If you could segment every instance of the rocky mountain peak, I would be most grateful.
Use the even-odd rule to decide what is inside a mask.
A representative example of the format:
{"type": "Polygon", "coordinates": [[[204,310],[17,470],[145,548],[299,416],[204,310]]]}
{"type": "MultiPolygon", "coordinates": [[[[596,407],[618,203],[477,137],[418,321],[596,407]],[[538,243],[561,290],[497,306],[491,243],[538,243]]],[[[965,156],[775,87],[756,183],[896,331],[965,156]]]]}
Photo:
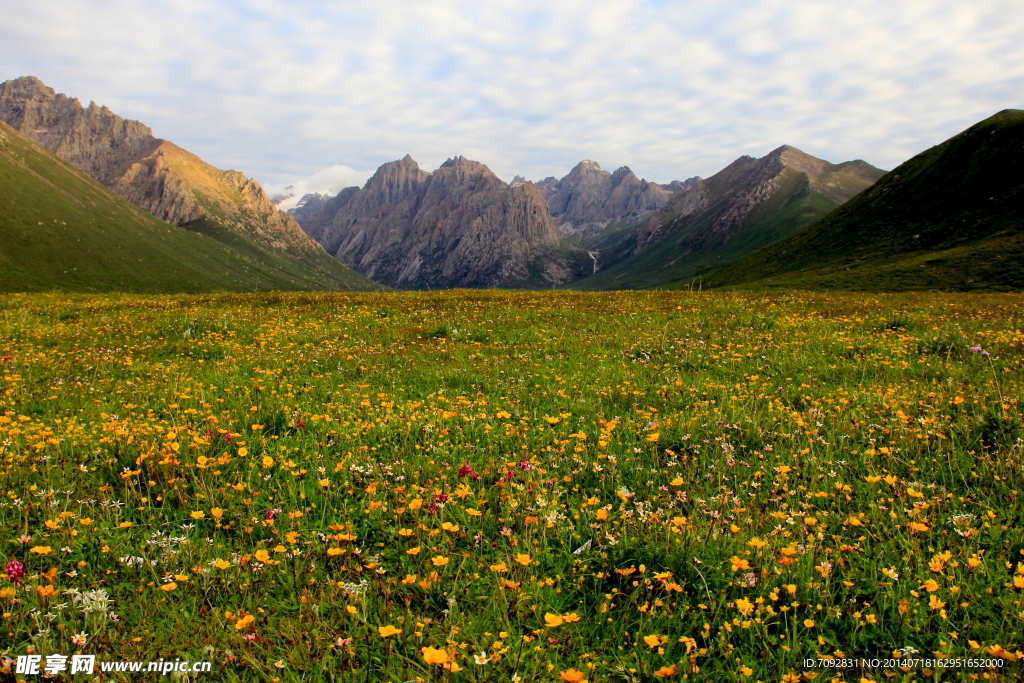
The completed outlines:
{"type": "MultiPolygon", "coordinates": [[[[536,186],[524,181],[510,187],[481,163],[459,156],[447,160],[434,173],[418,175],[404,188],[408,191],[400,199],[397,192],[386,195],[379,186],[369,183],[362,189],[330,200],[310,219],[296,214],[304,228],[343,263],[380,282],[401,288],[480,287],[520,285],[548,286],[578,277],[590,260],[585,251],[572,249],[560,251],[562,238],[552,223],[544,198],[536,186]]],[[[391,174],[400,162],[383,165],[375,177],[391,174]]]]}
{"type": "Polygon", "coordinates": [[[815,177],[821,176],[828,171],[832,164],[807,154],[800,150],[788,145],[783,145],[770,153],[766,158],[776,160],[780,163],[793,169],[815,177]]]}
{"type": "Polygon", "coordinates": [[[611,174],[594,161],[586,159],[577,164],[561,181],[549,176],[536,185],[548,203],[552,217],[560,231],[567,235],[579,232],[588,235],[599,233],[612,221],[636,222],[643,216],[664,206],[670,196],[683,186],[679,181],[663,186],[639,179],[628,166],[622,166],[611,174]]]}

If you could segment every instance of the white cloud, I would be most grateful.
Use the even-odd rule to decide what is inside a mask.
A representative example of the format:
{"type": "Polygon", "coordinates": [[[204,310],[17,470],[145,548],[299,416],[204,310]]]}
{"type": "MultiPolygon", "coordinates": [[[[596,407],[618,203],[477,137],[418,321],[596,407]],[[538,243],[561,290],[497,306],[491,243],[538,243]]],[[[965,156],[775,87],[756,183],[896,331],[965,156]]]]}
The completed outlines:
{"type": "Polygon", "coordinates": [[[561,176],[582,158],[593,158],[609,169],[628,164],[641,176],[660,181],[714,173],[741,154],[760,155],[785,142],[835,162],[858,157],[888,169],[1000,109],[1024,107],[1024,15],[1017,0],[988,0],[984,4],[945,0],[719,0],[434,0],[429,3],[286,0],[185,1],[67,0],[39,3],[0,0],[0,80],[33,73],[61,92],[106,104],[219,166],[238,168],[273,187],[307,182],[335,164],[365,170],[410,153],[429,171],[458,153],[483,161],[503,178],[561,176]]]}
{"type": "Polygon", "coordinates": [[[288,210],[295,207],[304,195],[315,193],[333,196],[346,187],[357,186],[362,187],[373,171],[358,171],[347,166],[337,164],[328,168],[322,169],[307,177],[295,179],[284,184],[274,183],[265,185],[266,191],[274,198],[285,198],[278,203],[278,208],[282,210],[288,210]]]}

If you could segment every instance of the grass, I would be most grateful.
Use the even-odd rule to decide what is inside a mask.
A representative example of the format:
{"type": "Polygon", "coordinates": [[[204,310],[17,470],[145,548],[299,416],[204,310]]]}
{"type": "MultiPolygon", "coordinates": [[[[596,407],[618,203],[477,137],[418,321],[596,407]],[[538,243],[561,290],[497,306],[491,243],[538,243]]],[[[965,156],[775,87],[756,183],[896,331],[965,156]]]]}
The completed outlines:
{"type": "Polygon", "coordinates": [[[104,660],[211,659],[215,681],[422,681],[889,680],[1012,679],[1019,670],[1024,569],[1020,481],[1024,298],[1018,295],[916,295],[507,292],[455,290],[428,294],[0,295],[0,462],[3,562],[24,565],[0,580],[4,654],[86,652],[104,660]],[[959,670],[916,664],[905,670],[804,668],[807,659],[894,656],[974,658],[1000,664],[959,670]]]}

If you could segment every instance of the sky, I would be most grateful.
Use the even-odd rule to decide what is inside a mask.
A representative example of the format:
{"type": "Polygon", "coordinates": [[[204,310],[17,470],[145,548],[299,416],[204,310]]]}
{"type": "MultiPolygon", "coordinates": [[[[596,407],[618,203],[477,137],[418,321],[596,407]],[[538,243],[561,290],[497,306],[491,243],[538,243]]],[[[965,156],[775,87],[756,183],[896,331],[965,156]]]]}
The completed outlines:
{"type": "Polygon", "coordinates": [[[610,170],[628,164],[638,176],[657,182],[713,174],[741,155],[760,156],[785,143],[834,163],[859,158],[887,170],[1004,108],[1024,108],[1024,7],[1019,0],[589,0],[392,0],[324,2],[293,0],[52,0],[46,3],[0,0],[0,81],[33,74],[61,93],[107,106],[220,167],[241,170],[275,192],[333,191],[362,183],[380,164],[409,154],[428,172],[457,154],[482,162],[507,182],[518,174],[532,180],[563,176],[581,159],[592,159],[610,170]]]}

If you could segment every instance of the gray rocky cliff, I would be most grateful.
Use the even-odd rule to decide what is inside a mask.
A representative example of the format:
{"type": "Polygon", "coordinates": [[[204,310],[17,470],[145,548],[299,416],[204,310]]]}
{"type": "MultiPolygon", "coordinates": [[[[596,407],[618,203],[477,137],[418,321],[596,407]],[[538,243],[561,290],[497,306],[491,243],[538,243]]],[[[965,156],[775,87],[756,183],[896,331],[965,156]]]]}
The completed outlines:
{"type": "Polygon", "coordinates": [[[624,221],[632,223],[664,207],[673,194],[695,183],[697,178],[661,185],[640,179],[627,167],[621,167],[613,173],[604,170],[595,161],[583,160],[562,179],[546,178],[537,185],[548,204],[555,224],[563,234],[581,233],[587,235],[599,233],[612,221],[624,221]]]}
{"type": "Polygon", "coordinates": [[[582,276],[586,252],[566,245],[552,222],[544,197],[533,183],[506,184],[482,164],[460,157],[448,160],[435,172],[427,174],[409,156],[382,166],[361,190],[347,191],[329,201],[314,216],[303,221],[303,228],[341,261],[378,282],[405,289],[441,288],[445,287],[550,286],[582,276]]]}

